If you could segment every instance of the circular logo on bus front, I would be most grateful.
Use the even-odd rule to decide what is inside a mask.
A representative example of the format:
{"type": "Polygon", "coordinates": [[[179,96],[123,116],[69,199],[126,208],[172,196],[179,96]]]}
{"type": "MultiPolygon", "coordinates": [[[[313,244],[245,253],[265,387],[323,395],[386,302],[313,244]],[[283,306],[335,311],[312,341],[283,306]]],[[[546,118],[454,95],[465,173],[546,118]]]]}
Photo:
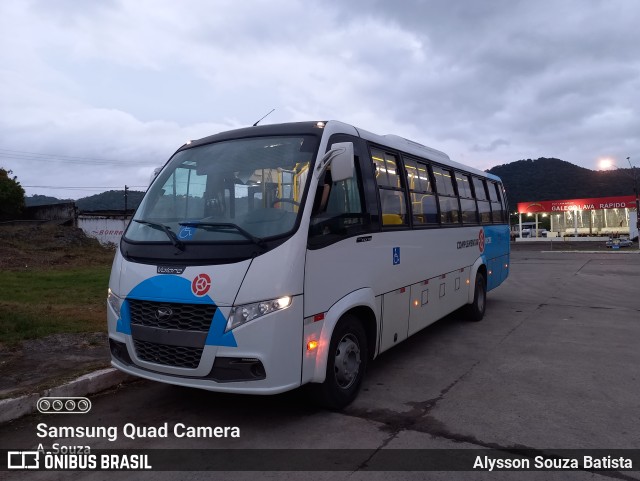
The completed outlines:
{"type": "Polygon", "coordinates": [[[195,296],[201,297],[205,295],[209,290],[211,286],[211,280],[209,276],[205,273],[201,273],[195,277],[192,283],[192,291],[195,296]]]}
{"type": "Polygon", "coordinates": [[[479,249],[481,253],[484,251],[485,245],[485,236],[484,231],[482,228],[479,233],[479,239],[478,237],[479,242],[478,243],[479,249]]]}

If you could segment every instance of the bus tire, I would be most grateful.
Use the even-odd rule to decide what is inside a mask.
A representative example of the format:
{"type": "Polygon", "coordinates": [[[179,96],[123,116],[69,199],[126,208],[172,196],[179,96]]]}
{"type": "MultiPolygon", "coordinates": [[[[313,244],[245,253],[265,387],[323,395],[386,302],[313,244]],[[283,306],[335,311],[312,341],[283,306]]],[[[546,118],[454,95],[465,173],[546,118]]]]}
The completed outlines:
{"type": "Polygon", "coordinates": [[[313,385],[314,394],[321,405],[330,409],[339,410],[350,404],[357,396],[365,374],[369,356],[366,334],[362,324],[358,318],[350,314],[345,314],[337,324],[332,335],[327,362],[326,380],[321,384],[313,385]]]}
{"type": "Polygon", "coordinates": [[[468,317],[470,321],[477,322],[482,320],[484,316],[486,307],[486,281],[482,272],[477,272],[476,277],[474,291],[474,298],[472,304],[469,305],[467,311],[468,317]]]}

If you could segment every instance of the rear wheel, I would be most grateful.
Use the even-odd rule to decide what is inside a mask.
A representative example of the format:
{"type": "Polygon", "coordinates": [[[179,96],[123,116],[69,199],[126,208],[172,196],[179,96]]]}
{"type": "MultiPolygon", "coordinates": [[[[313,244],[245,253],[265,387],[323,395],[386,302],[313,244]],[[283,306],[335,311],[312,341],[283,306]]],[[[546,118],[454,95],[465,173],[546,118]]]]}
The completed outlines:
{"type": "Polygon", "coordinates": [[[475,322],[480,321],[483,319],[486,307],[486,281],[483,273],[479,271],[476,275],[473,303],[468,306],[468,316],[470,320],[475,322]]]}
{"type": "Polygon", "coordinates": [[[369,355],[366,334],[361,322],[355,316],[347,314],[339,322],[334,331],[331,339],[327,363],[327,371],[324,383],[311,386],[314,393],[323,406],[333,409],[340,409],[345,407],[357,397],[366,370],[369,355]]]}

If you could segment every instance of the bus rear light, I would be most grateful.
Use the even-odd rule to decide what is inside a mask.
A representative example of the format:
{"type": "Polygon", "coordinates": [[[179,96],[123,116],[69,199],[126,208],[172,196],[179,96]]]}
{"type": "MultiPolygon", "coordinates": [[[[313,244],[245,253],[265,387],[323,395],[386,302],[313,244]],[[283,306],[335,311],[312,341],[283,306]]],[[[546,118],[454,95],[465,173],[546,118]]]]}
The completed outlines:
{"type": "Polygon", "coordinates": [[[310,351],[315,350],[318,346],[319,344],[317,340],[312,340],[307,343],[307,350],[310,351]]]}
{"type": "Polygon", "coordinates": [[[469,279],[465,279],[467,280],[465,281],[468,286],[470,284],[470,280],[469,279]]]}

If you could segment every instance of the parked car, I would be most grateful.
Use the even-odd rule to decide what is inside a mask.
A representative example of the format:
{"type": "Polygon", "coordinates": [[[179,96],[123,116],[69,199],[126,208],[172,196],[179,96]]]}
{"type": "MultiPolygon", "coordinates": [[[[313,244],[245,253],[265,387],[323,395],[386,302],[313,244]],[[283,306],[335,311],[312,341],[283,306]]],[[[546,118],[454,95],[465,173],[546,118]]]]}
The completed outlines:
{"type": "Polygon", "coordinates": [[[611,248],[613,248],[628,247],[632,245],[632,241],[627,237],[610,237],[606,242],[606,247],[611,248]]]}

